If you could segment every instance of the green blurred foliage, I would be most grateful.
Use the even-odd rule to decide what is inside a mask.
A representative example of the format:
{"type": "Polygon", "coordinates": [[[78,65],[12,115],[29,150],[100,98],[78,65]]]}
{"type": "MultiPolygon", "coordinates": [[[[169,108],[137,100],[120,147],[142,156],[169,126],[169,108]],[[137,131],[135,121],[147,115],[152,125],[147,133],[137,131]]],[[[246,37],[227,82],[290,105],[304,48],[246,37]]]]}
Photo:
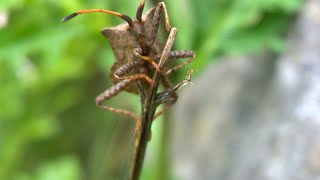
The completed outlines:
{"type": "MultiPolygon", "coordinates": [[[[110,27],[123,21],[115,17],[98,14],[90,14],[76,18],[65,24],[61,24],[61,17],[80,9],[101,8],[114,10],[133,16],[139,3],[138,1],[119,0],[115,1],[107,0],[77,1],[5,0],[0,2],[0,18],[8,18],[8,23],[0,28],[0,180],[13,179],[22,180],[37,179],[41,180],[106,179],[126,179],[128,172],[133,142],[132,129],[134,122],[123,117],[95,108],[94,98],[105,89],[112,85],[109,76],[109,69],[114,61],[114,57],[108,42],[98,31],[104,27],[110,27]]],[[[285,34],[292,17],[302,5],[302,0],[266,0],[262,1],[244,0],[206,0],[200,1],[177,0],[166,2],[171,20],[171,24],[179,29],[175,45],[175,49],[192,49],[197,51],[197,60],[187,68],[194,67],[201,71],[217,57],[228,54],[252,53],[269,50],[279,53],[285,48],[284,43],[285,34]]],[[[116,107],[125,107],[139,112],[139,98],[131,94],[122,93],[120,96],[109,102],[116,107]]],[[[158,177],[156,157],[146,161],[142,179],[154,179],[158,177]]],[[[148,151],[149,156],[156,156],[162,152],[157,151],[159,138],[153,138],[153,144],[148,151]]],[[[154,137],[161,136],[160,125],[153,129],[154,137]]],[[[183,79],[183,73],[175,73],[173,80],[183,79]]],[[[147,1],[147,6],[151,7],[151,2],[147,1]]]]}

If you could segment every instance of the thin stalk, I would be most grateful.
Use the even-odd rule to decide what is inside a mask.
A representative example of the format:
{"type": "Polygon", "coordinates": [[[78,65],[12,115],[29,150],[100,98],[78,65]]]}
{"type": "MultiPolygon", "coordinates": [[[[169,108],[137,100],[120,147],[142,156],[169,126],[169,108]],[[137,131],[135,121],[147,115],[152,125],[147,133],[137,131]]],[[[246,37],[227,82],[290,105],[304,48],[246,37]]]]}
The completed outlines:
{"type": "MultiPolygon", "coordinates": [[[[153,77],[154,85],[149,92],[146,98],[142,99],[142,107],[141,122],[142,120],[140,131],[137,132],[135,142],[134,148],[133,159],[131,166],[130,175],[129,180],[138,180],[140,176],[143,165],[147,144],[150,138],[150,133],[152,121],[158,105],[156,102],[155,104],[157,92],[161,77],[161,75],[157,70],[153,77]]],[[[162,52],[159,64],[160,69],[164,69],[163,68],[168,58],[169,53],[172,47],[178,30],[175,27],[171,28],[169,36],[162,52]]]]}

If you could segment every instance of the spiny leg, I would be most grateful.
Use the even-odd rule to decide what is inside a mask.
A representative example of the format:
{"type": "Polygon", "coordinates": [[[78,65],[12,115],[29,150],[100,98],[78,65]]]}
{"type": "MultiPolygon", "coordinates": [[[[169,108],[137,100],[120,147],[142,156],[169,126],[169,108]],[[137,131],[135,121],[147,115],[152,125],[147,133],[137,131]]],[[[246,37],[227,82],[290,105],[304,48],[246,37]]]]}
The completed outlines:
{"type": "Polygon", "coordinates": [[[152,28],[152,35],[149,42],[148,41],[148,46],[152,45],[154,42],[157,36],[160,22],[160,18],[161,12],[162,10],[164,13],[165,19],[165,23],[167,31],[170,31],[171,27],[171,26],[170,22],[169,17],[166,6],[164,2],[159,2],[156,7],[154,14],[152,23],[153,27],[152,28]]]}
{"type": "Polygon", "coordinates": [[[135,131],[136,132],[138,131],[141,124],[141,120],[139,116],[136,114],[130,111],[124,109],[120,109],[107,106],[102,104],[105,101],[115,96],[120,92],[126,88],[133,80],[134,79],[126,79],[128,80],[124,80],[116,84],[99,95],[96,99],[96,103],[97,107],[113,112],[128,116],[136,120],[135,131]]]}
{"type": "MultiPolygon", "coordinates": [[[[173,67],[166,71],[165,76],[167,76],[171,73],[181,68],[182,68],[193,61],[195,60],[196,55],[194,51],[186,50],[173,50],[175,51],[170,51],[169,54],[168,59],[188,58],[189,58],[188,60],[178,65],[173,67]]],[[[160,59],[160,55],[156,55],[158,56],[146,57],[147,58],[148,58],[155,62],[159,60],[160,59]]],[[[161,70],[160,72],[162,72],[161,70]]]]}
{"type": "Polygon", "coordinates": [[[167,76],[171,73],[178,70],[178,69],[182,68],[193,61],[194,61],[196,55],[194,51],[186,50],[180,50],[170,51],[169,54],[168,58],[171,59],[176,58],[174,59],[181,58],[189,58],[188,60],[178,65],[173,67],[166,71],[166,72],[164,75],[163,73],[156,62],[157,61],[160,59],[160,56],[158,56],[150,57],[141,55],[138,50],[135,50],[134,52],[135,56],[139,57],[139,58],[148,62],[158,71],[163,75],[167,76]]]}
{"type": "Polygon", "coordinates": [[[190,63],[194,60],[196,55],[194,51],[186,50],[177,50],[173,51],[170,51],[169,55],[169,59],[176,58],[189,58],[188,60],[176,66],[175,66],[167,71],[166,71],[165,75],[167,76],[171,73],[185,66],[190,63]]]}
{"type": "Polygon", "coordinates": [[[137,74],[133,75],[125,76],[127,74],[132,70],[136,68],[138,68],[142,66],[145,62],[143,61],[132,61],[123,65],[116,70],[113,75],[114,75],[115,78],[122,80],[129,79],[133,80],[140,79],[145,79],[152,87],[154,84],[154,83],[152,79],[145,74],[137,74]]]}

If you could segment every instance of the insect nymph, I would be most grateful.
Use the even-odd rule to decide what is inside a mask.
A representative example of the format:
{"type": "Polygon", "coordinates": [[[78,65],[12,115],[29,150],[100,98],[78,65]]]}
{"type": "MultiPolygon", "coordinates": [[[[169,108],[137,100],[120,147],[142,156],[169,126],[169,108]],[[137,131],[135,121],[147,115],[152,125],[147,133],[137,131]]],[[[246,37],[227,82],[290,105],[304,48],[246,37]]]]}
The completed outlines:
{"type": "MultiPolygon", "coordinates": [[[[142,15],[145,4],[145,0],[142,0],[136,12],[136,19],[132,19],[128,16],[114,11],[98,9],[80,10],[65,17],[62,21],[65,22],[75,17],[80,14],[95,12],[99,12],[117,16],[126,21],[126,22],[117,26],[103,29],[101,32],[109,40],[115,56],[116,60],[111,69],[111,76],[115,85],[108,89],[96,98],[96,105],[100,108],[132,117],[137,121],[135,128],[136,130],[139,128],[141,121],[139,116],[132,112],[122,109],[113,108],[102,104],[105,101],[116,95],[121,91],[124,90],[135,93],[138,93],[135,81],[139,80],[144,89],[148,89],[148,86],[153,86],[154,82],[151,78],[155,71],[163,73],[162,84],[165,90],[171,88],[171,82],[167,76],[172,72],[178,70],[194,60],[195,54],[193,51],[181,50],[170,51],[169,55],[169,59],[182,58],[189,58],[188,60],[172,68],[167,67],[162,70],[159,69],[158,63],[163,47],[157,35],[160,22],[160,16],[163,11],[164,12],[166,29],[170,31],[171,27],[166,7],[163,2],[159,2],[156,7],[149,10],[144,16],[142,15]]],[[[177,94],[172,94],[173,98],[177,99],[177,94]]]]}

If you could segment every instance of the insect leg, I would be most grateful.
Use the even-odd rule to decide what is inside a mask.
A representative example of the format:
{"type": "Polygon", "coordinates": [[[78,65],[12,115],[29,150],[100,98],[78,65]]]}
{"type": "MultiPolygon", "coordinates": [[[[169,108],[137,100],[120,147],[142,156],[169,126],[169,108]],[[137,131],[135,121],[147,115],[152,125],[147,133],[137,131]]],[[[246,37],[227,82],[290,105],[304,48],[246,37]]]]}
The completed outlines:
{"type": "MultiPolygon", "coordinates": [[[[172,87],[173,87],[171,82],[169,78],[166,76],[164,76],[161,80],[161,82],[164,88],[164,91],[172,89],[172,87]]],[[[174,104],[178,98],[178,96],[176,92],[177,91],[174,91],[170,93],[170,97],[173,99],[170,101],[170,104],[174,104]]]]}
{"type": "Polygon", "coordinates": [[[186,50],[176,50],[174,51],[170,51],[169,56],[170,60],[172,58],[189,58],[188,60],[172,68],[167,71],[166,72],[165,74],[166,76],[175,71],[185,66],[190,63],[194,60],[196,55],[194,51],[186,50]]]}
{"type": "Polygon", "coordinates": [[[141,55],[142,50],[141,48],[137,48],[135,49],[134,50],[134,55],[142,60],[146,61],[152,65],[157,71],[161,72],[161,71],[158,65],[154,59],[150,57],[141,55]]]}
{"type": "Polygon", "coordinates": [[[165,19],[165,23],[167,31],[170,31],[171,27],[171,26],[170,22],[169,17],[166,6],[164,2],[159,2],[156,7],[153,18],[152,25],[153,25],[152,32],[152,36],[149,43],[148,41],[148,44],[149,46],[153,44],[157,36],[158,28],[159,28],[160,20],[161,11],[165,12],[164,13],[165,19]]]}
{"type": "Polygon", "coordinates": [[[138,131],[141,124],[141,120],[139,116],[136,114],[130,111],[124,109],[120,109],[107,106],[102,104],[105,101],[115,96],[120,92],[126,88],[133,80],[134,79],[126,79],[128,80],[124,80],[116,84],[102,93],[95,99],[97,107],[113,112],[128,116],[136,120],[135,131],[136,132],[138,131]]]}
{"type": "Polygon", "coordinates": [[[192,69],[190,70],[188,70],[187,74],[184,80],[173,87],[172,86],[170,81],[167,76],[165,79],[164,77],[162,82],[165,88],[165,91],[158,94],[157,95],[157,99],[158,103],[165,102],[166,104],[164,108],[155,114],[154,118],[152,119],[154,120],[166,111],[169,110],[176,101],[178,98],[178,96],[176,92],[178,90],[189,83],[191,83],[191,77],[192,73],[196,70],[192,69]],[[168,100],[165,100],[169,98],[172,98],[168,100]]]}
{"type": "Polygon", "coordinates": [[[116,78],[122,80],[129,79],[133,80],[140,79],[145,79],[152,87],[154,84],[154,83],[152,79],[145,74],[140,74],[130,75],[126,76],[129,72],[135,68],[137,68],[145,63],[144,61],[132,61],[123,65],[116,70],[113,75],[116,78]]]}
{"type": "MultiPolygon", "coordinates": [[[[170,95],[172,99],[170,102],[166,103],[164,107],[154,115],[153,120],[154,120],[161,115],[167,111],[171,109],[172,105],[177,101],[178,97],[177,93],[175,91],[170,94],[170,95]]],[[[173,87],[172,86],[170,79],[166,76],[162,77],[164,78],[161,78],[161,82],[165,90],[168,90],[173,87]]]]}

